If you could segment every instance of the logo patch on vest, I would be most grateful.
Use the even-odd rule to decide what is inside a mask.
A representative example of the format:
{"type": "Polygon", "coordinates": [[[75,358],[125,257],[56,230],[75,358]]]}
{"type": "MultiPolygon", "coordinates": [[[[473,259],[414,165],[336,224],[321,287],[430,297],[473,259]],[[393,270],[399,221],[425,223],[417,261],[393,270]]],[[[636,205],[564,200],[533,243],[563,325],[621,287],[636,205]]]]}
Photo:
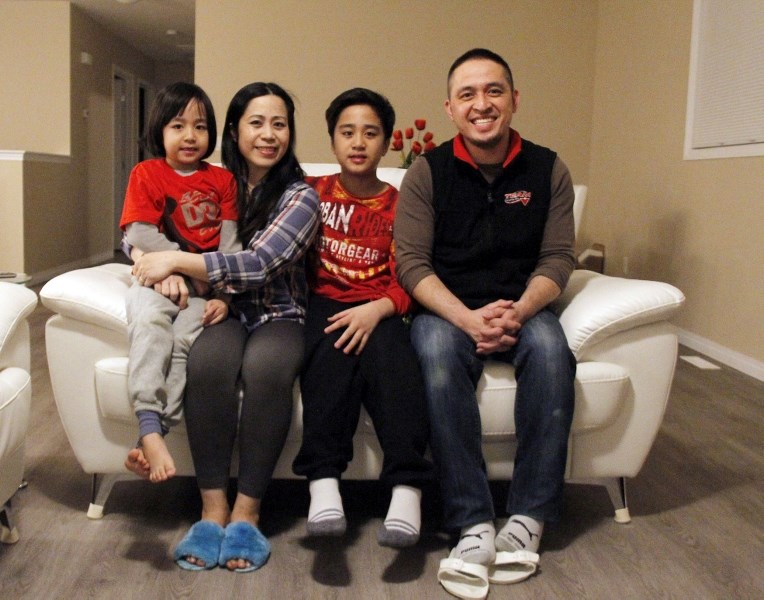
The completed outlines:
{"type": "Polygon", "coordinates": [[[524,207],[530,202],[531,198],[531,192],[527,191],[518,191],[514,192],[505,194],[504,202],[507,204],[511,204],[522,203],[524,207]]]}

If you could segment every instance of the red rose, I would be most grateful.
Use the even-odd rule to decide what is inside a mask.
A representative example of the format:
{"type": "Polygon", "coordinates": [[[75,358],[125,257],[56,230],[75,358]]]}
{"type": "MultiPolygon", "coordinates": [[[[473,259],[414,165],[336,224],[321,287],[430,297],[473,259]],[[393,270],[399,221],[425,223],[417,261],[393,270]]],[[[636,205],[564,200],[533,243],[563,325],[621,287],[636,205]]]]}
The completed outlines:
{"type": "Polygon", "coordinates": [[[426,132],[423,137],[423,141],[426,143],[431,141],[433,138],[434,137],[432,133],[430,132],[426,132]]]}
{"type": "Polygon", "coordinates": [[[436,147],[436,144],[431,141],[429,141],[425,144],[424,148],[424,152],[428,152],[432,150],[436,147]]]}
{"type": "Polygon", "coordinates": [[[415,122],[415,127],[420,131],[425,129],[426,125],[426,120],[424,119],[416,119],[415,122]]]}
{"type": "Polygon", "coordinates": [[[402,139],[396,138],[392,140],[392,150],[397,151],[399,151],[403,149],[403,143],[402,139]]]}
{"type": "Polygon", "coordinates": [[[411,139],[414,137],[414,133],[413,128],[406,128],[405,131],[405,135],[406,139],[411,139]]]}
{"type": "Polygon", "coordinates": [[[422,147],[421,143],[417,141],[414,141],[411,148],[413,153],[417,155],[421,154],[423,148],[422,147]]]}
{"type": "Polygon", "coordinates": [[[402,134],[401,130],[394,130],[392,134],[393,139],[397,140],[401,140],[402,138],[402,134]]]}

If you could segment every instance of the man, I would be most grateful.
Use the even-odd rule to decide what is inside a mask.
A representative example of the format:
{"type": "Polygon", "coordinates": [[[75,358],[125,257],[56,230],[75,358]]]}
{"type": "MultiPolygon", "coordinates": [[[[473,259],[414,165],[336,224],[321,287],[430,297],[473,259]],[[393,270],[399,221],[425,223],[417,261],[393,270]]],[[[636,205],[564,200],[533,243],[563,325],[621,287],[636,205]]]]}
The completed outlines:
{"type": "MultiPolygon", "coordinates": [[[[557,317],[546,308],[563,290],[574,267],[573,185],[567,168],[554,152],[523,139],[509,126],[520,101],[507,61],[487,49],[472,49],[457,59],[449,70],[445,110],[458,129],[458,135],[413,163],[402,183],[394,233],[398,259],[397,272],[401,284],[423,308],[412,323],[412,342],[422,366],[431,425],[431,446],[440,477],[446,526],[461,534],[449,558],[495,569],[498,549],[502,563],[526,562],[530,552],[535,559],[545,522],[559,519],[568,440],[574,405],[575,362],[557,317]],[[518,444],[507,510],[511,517],[497,535],[493,523],[495,517],[481,450],[481,425],[475,390],[486,357],[514,364],[518,384],[515,411],[518,444]]],[[[536,570],[534,562],[525,576],[536,570]]]]}

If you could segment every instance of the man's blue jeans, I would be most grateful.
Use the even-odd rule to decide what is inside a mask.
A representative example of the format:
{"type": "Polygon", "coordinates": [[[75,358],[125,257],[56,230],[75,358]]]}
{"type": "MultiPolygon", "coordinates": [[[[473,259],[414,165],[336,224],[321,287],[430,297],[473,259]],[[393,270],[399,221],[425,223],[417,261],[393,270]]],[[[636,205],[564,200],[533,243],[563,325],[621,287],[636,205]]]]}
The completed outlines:
{"type": "MultiPolygon", "coordinates": [[[[517,449],[511,486],[507,504],[507,513],[525,515],[543,521],[555,521],[560,517],[568,441],[574,406],[574,383],[576,364],[557,317],[545,309],[522,325],[516,345],[508,352],[493,354],[490,358],[514,364],[517,383],[515,410],[517,449]]],[[[430,420],[431,448],[438,469],[443,500],[445,527],[456,530],[495,518],[481,447],[481,424],[475,389],[483,370],[483,358],[476,353],[475,343],[466,333],[431,313],[423,313],[414,318],[411,334],[412,343],[419,359],[424,379],[430,420]]]]}

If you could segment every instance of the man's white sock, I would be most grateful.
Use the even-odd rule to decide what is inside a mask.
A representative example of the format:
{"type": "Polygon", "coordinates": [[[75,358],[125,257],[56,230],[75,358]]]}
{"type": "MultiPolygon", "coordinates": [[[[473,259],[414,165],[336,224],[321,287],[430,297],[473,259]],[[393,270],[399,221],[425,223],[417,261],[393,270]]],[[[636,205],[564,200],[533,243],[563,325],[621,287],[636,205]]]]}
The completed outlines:
{"type": "Polygon", "coordinates": [[[459,542],[449,555],[453,558],[459,558],[466,562],[482,564],[487,566],[494,562],[495,558],[495,529],[493,523],[489,521],[463,528],[461,531],[459,542]]]}
{"type": "Polygon", "coordinates": [[[421,490],[410,486],[402,485],[396,485],[393,489],[389,509],[384,522],[378,532],[378,543],[383,546],[398,548],[408,547],[416,544],[420,537],[421,517],[421,490]]]}
{"type": "Polygon", "coordinates": [[[544,526],[544,522],[522,515],[512,515],[496,537],[496,548],[499,550],[512,552],[518,550],[525,550],[536,553],[538,552],[540,541],[544,526]]]}
{"type": "Polygon", "coordinates": [[[309,488],[311,499],[308,516],[307,531],[309,535],[322,536],[338,536],[344,534],[347,526],[341,496],[339,492],[339,481],[335,478],[326,478],[310,481],[309,488]]]}

